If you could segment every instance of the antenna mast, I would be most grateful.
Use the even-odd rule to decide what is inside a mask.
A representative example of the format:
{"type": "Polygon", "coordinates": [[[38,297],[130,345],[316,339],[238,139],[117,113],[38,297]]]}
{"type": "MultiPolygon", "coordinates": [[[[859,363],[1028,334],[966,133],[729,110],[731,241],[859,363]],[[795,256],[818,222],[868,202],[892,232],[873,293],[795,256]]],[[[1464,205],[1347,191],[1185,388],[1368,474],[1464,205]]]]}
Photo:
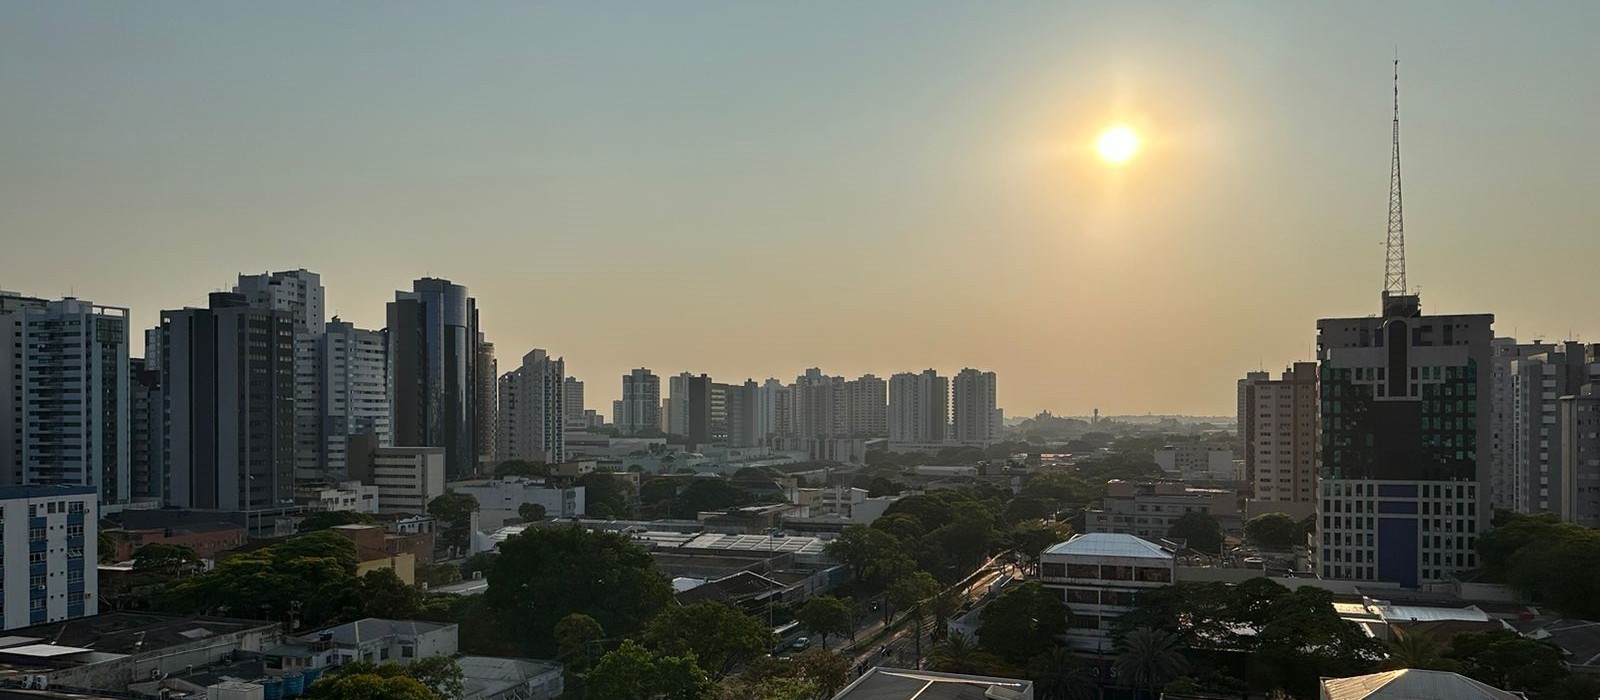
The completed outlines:
{"type": "Polygon", "coordinates": [[[1392,150],[1391,181],[1386,249],[1385,283],[1384,292],[1385,297],[1406,295],[1408,287],[1406,275],[1401,178],[1399,104],[1398,99],[1398,57],[1394,61],[1394,105],[1392,129],[1392,150]]]}

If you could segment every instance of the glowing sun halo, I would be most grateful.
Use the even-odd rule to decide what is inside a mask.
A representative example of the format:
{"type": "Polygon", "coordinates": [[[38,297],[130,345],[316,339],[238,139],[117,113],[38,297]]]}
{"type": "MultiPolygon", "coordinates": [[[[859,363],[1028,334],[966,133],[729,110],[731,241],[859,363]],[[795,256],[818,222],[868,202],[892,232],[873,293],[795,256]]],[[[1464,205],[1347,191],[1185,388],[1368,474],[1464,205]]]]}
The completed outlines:
{"type": "Polygon", "coordinates": [[[1096,141],[1096,150],[1100,158],[1108,164],[1119,165],[1129,162],[1138,152],[1140,145],[1139,135],[1129,127],[1119,125],[1107,128],[1098,137],[1096,141]]]}

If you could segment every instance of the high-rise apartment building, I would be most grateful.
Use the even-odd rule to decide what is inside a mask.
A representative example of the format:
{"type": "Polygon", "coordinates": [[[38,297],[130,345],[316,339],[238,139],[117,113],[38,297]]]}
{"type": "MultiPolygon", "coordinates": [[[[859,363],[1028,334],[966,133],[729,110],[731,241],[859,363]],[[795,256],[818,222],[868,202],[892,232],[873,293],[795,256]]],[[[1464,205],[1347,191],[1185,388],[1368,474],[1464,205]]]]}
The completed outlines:
{"type": "Polygon", "coordinates": [[[756,405],[753,419],[755,424],[754,433],[759,444],[773,445],[778,438],[793,435],[792,416],[792,391],[791,387],[774,378],[768,378],[761,385],[756,396],[756,405]]]}
{"type": "Polygon", "coordinates": [[[1509,363],[1510,435],[1515,510],[1522,512],[1560,512],[1567,495],[1562,492],[1564,481],[1561,476],[1564,423],[1560,419],[1561,397],[1580,395],[1584,386],[1593,382],[1586,359],[1592,347],[1571,341],[1551,347],[1548,351],[1515,359],[1509,363]]]}
{"type": "Polygon", "coordinates": [[[567,376],[564,381],[563,387],[565,420],[572,429],[585,429],[589,427],[589,420],[586,414],[586,408],[584,392],[584,383],[575,377],[567,376]]]}
{"type": "Polygon", "coordinates": [[[294,447],[297,479],[320,480],[326,449],[322,439],[324,418],[320,410],[326,403],[321,395],[324,370],[319,363],[320,338],[326,329],[325,292],[319,274],[301,269],[241,276],[232,291],[243,296],[249,306],[287,312],[291,318],[294,330],[295,356],[295,412],[294,447]]]}
{"type": "Polygon", "coordinates": [[[316,364],[321,372],[318,383],[319,408],[318,461],[317,469],[309,473],[297,470],[297,480],[334,483],[348,479],[347,444],[349,435],[370,433],[376,436],[380,445],[391,445],[392,435],[387,388],[388,341],[385,332],[357,328],[336,317],[326,325],[326,332],[316,338],[316,364]]]}
{"type": "Polygon", "coordinates": [[[94,615],[98,613],[98,527],[97,490],[92,486],[0,486],[0,540],[4,550],[0,560],[0,620],[6,630],[94,615]]]}
{"type": "Polygon", "coordinates": [[[296,353],[294,319],[289,311],[252,306],[242,294],[212,293],[208,309],[163,310],[160,343],[165,430],[163,462],[167,475],[165,502],[181,508],[235,511],[278,507],[293,502],[295,466],[296,353]]]}
{"type": "Polygon", "coordinates": [[[438,278],[424,278],[414,281],[412,292],[397,291],[395,301],[388,304],[389,384],[395,447],[444,447],[447,477],[456,478],[475,472],[482,451],[478,422],[482,392],[479,373],[482,351],[476,304],[466,287],[438,278]]]}
{"type": "Polygon", "coordinates": [[[999,410],[997,403],[997,373],[965,368],[955,376],[952,382],[953,402],[953,439],[964,444],[988,445],[999,440],[1001,428],[999,410]]]}
{"type": "Polygon", "coordinates": [[[661,430],[661,389],[659,377],[646,368],[638,368],[623,376],[621,399],[614,406],[613,422],[623,434],[632,434],[661,430]]]}
{"type": "Polygon", "coordinates": [[[689,423],[690,411],[689,406],[690,386],[695,377],[692,373],[684,372],[668,378],[668,394],[664,402],[663,419],[666,432],[673,435],[687,436],[690,430],[689,423]]]}
{"type": "Polygon", "coordinates": [[[23,359],[23,326],[24,312],[31,309],[43,310],[49,302],[45,299],[22,296],[14,292],[0,291],[0,369],[5,373],[0,378],[0,485],[23,484],[22,453],[24,438],[22,414],[24,389],[20,370],[23,359]]]}
{"type": "Polygon", "coordinates": [[[844,428],[846,416],[845,412],[844,377],[826,375],[818,368],[809,368],[795,380],[791,394],[793,429],[794,436],[802,440],[820,440],[839,435],[844,428]]]}
{"type": "Polygon", "coordinates": [[[129,321],[127,308],[103,306],[68,297],[22,313],[21,340],[22,361],[13,374],[20,374],[23,482],[27,484],[96,486],[102,503],[126,503],[131,497],[131,423],[129,385],[129,321]]]}
{"type": "Polygon", "coordinates": [[[1318,320],[1322,448],[1320,483],[1318,564],[1323,577],[1394,582],[1411,588],[1476,566],[1476,536],[1488,528],[1492,510],[1487,485],[1489,481],[1490,364],[1493,316],[1487,314],[1423,316],[1417,295],[1385,294],[1381,316],[1318,320]]]}
{"type": "Polygon", "coordinates": [[[1590,379],[1573,394],[1561,397],[1558,420],[1560,428],[1560,464],[1552,481],[1557,483],[1552,507],[1564,520],[1591,528],[1600,528],[1600,346],[1590,345],[1585,348],[1585,372],[1590,379]]]}
{"type": "Polygon", "coordinates": [[[1280,379],[1272,380],[1267,372],[1251,372],[1239,383],[1244,405],[1239,417],[1246,458],[1246,478],[1252,489],[1254,499],[1260,501],[1309,503],[1315,500],[1318,441],[1317,363],[1297,362],[1283,372],[1280,379]]]}
{"type": "Polygon", "coordinates": [[[845,383],[841,395],[844,405],[841,412],[844,417],[844,424],[839,436],[867,438],[888,436],[888,386],[886,381],[871,374],[867,374],[845,383]]]}
{"type": "Polygon", "coordinates": [[[1519,510],[1518,467],[1514,443],[1514,435],[1516,412],[1513,405],[1514,395],[1511,367],[1513,361],[1545,353],[1555,349],[1553,345],[1541,342],[1519,343],[1515,338],[1497,338],[1492,341],[1490,448],[1490,465],[1491,477],[1489,485],[1493,507],[1509,510],[1519,510]]]}
{"type": "Polygon", "coordinates": [[[498,435],[498,384],[499,372],[493,344],[484,339],[481,329],[478,334],[477,379],[477,389],[475,398],[476,449],[480,471],[491,472],[493,467],[500,459],[497,453],[498,435]]]}
{"type": "Polygon", "coordinates": [[[137,501],[160,501],[165,491],[165,471],[162,465],[163,415],[164,405],[161,388],[159,354],[153,363],[145,358],[131,358],[129,373],[130,435],[130,499],[137,501]]]}
{"type": "Polygon", "coordinates": [[[929,369],[919,373],[901,373],[893,375],[889,381],[889,433],[891,443],[928,444],[945,442],[949,423],[949,378],[939,376],[935,370],[929,369]]]}
{"type": "Polygon", "coordinates": [[[497,453],[504,460],[536,461],[554,464],[566,461],[565,438],[565,392],[564,361],[560,358],[551,358],[543,349],[536,349],[524,355],[521,366],[500,377],[499,442],[497,453]]]}

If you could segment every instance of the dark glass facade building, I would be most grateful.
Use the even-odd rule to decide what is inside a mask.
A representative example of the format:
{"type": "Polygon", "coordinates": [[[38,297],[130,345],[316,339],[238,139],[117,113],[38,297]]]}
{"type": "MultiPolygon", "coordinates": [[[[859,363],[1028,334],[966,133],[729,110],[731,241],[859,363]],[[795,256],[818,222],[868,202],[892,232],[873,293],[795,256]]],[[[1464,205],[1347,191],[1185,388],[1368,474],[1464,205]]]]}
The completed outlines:
{"type": "Polygon", "coordinates": [[[396,292],[396,300],[388,305],[389,358],[389,392],[393,413],[393,445],[405,447],[440,447],[445,448],[447,477],[454,478],[475,472],[479,455],[491,449],[478,443],[483,437],[478,429],[480,337],[477,308],[466,287],[442,279],[424,278],[415,281],[411,292],[396,292]]]}

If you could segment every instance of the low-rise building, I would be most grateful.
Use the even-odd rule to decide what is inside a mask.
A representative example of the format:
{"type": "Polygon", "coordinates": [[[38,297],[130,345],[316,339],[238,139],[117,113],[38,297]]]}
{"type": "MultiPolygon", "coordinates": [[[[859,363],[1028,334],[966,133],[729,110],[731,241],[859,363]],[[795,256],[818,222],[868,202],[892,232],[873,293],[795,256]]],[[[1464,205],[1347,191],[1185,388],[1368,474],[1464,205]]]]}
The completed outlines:
{"type": "Polygon", "coordinates": [[[275,622],[207,617],[188,617],[129,612],[112,612],[103,614],[9,631],[0,641],[0,680],[20,680],[27,677],[42,678],[52,687],[70,687],[111,692],[125,692],[131,684],[179,673],[191,668],[215,664],[241,652],[259,652],[280,643],[281,626],[275,622]]]}
{"type": "Polygon", "coordinates": [[[479,505],[479,527],[486,529],[500,528],[508,520],[518,517],[522,505],[533,504],[543,507],[547,517],[567,519],[586,516],[585,487],[569,485],[567,478],[553,479],[521,477],[506,477],[486,480],[453,482],[448,487],[455,492],[473,496],[479,505]]]}
{"type": "Polygon", "coordinates": [[[1091,533],[1124,533],[1146,538],[1165,538],[1171,525],[1184,515],[1191,512],[1207,513],[1216,518],[1225,530],[1241,527],[1238,516],[1236,492],[1224,489],[1194,488],[1181,483],[1135,483],[1115,479],[1107,484],[1107,492],[1100,507],[1086,512],[1085,529],[1091,533]]]}
{"type": "Polygon", "coordinates": [[[131,560],[138,549],[151,544],[167,544],[190,547],[201,559],[212,559],[220,552],[231,550],[243,545],[248,540],[247,529],[229,522],[196,522],[165,528],[131,529],[107,530],[117,547],[113,557],[115,561],[131,560]]]}
{"type": "Polygon", "coordinates": [[[351,540],[355,544],[359,561],[356,572],[358,577],[372,571],[387,569],[394,571],[398,578],[408,584],[415,584],[415,569],[418,563],[418,549],[425,540],[427,548],[426,557],[431,562],[431,536],[424,538],[413,536],[389,535],[381,525],[352,524],[331,527],[330,531],[351,540]]]}
{"type": "Polygon", "coordinates": [[[384,447],[377,444],[376,437],[370,434],[350,436],[347,454],[348,468],[351,477],[365,484],[377,487],[379,512],[421,514],[427,512],[427,504],[445,492],[445,456],[443,447],[384,447]]]}
{"type": "Polygon", "coordinates": [[[331,485],[316,485],[297,487],[296,492],[296,502],[311,509],[323,511],[347,511],[371,514],[380,512],[379,504],[380,492],[379,487],[356,481],[349,481],[331,485]]]}
{"type": "Polygon", "coordinates": [[[1134,535],[1119,533],[1076,534],[1071,540],[1048,547],[1039,558],[1039,580],[1044,586],[1061,591],[1069,611],[1066,643],[1075,650],[1105,654],[1114,648],[1113,631],[1117,618],[1131,610],[1141,592],[1170,585],[1175,581],[1176,549],[1134,535]]]}
{"type": "Polygon", "coordinates": [[[1456,673],[1415,669],[1404,669],[1360,676],[1341,678],[1325,678],[1320,681],[1319,700],[1525,700],[1522,694],[1499,689],[1456,673]]]}
{"type": "Polygon", "coordinates": [[[1242,464],[1236,467],[1232,448],[1224,444],[1193,442],[1183,442],[1164,446],[1153,452],[1153,459],[1164,472],[1187,479],[1218,480],[1237,480],[1241,478],[1242,464]]]}

